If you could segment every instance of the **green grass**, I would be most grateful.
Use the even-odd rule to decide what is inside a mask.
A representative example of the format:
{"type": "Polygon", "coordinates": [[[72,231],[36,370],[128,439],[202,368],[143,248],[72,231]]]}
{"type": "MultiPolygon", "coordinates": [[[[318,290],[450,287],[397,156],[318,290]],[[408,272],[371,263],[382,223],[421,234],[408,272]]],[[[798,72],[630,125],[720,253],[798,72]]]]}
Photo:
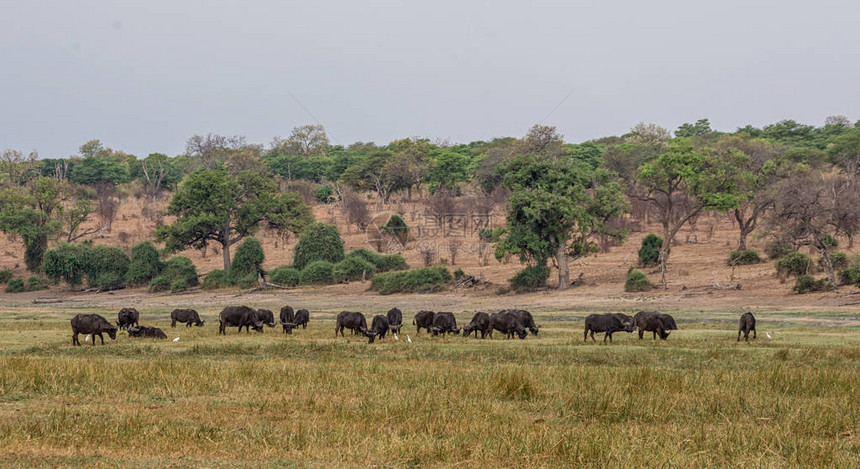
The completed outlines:
{"type": "Polygon", "coordinates": [[[275,327],[262,333],[218,335],[213,311],[200,312],[208,321],[203,328],[168,327],[167,310],[142,310],[142,323],[164,328],[169,340],[132,340],[123,333],[105,346],[72,347],[67,317],[2,314],[0,333],[0,465],[7,466],[261,466],[471,466],[616,467],[811,466],[852,467],[860,456],[860,331],[855,327],[807,327],[797,323],[770,328],[759,314],[759,339],[738,344],[734,312],[725,314],[725,322],[683,322],[700,316],[676,314],[681,330],[673,332],[668,341],[638,340],[635,334],[615,333],[613,345],[583,343],[581,321],[546,321],[539,314],[540,336],[521,340],[484,340],[416,335],[407,312],[401,342],[388,338],[371,346],[358,337],[333,338],[333,313],[315,314],[308,328],[285,336],[275,327]],[[406,332],[415,343],[405,343],[406,332]]]}

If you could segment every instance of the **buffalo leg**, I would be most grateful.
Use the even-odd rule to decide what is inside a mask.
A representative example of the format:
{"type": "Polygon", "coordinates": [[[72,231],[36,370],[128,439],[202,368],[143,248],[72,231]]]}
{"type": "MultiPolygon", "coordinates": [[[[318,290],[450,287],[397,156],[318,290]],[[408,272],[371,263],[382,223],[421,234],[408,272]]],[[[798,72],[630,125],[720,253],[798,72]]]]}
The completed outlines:
{"type": "Polygon", "coordinates": [[[754,339],[758,338],[757,337],[757,334],[755,328],[752,329],[754,335],[754,339]]]}
{"type": "Polygon", "coordinates": [[[584,332],[584,341],[588,342],[587,341],[588,335],[589,330],[586,328],[584,332]]]}
{"type": "Polygon", "coordinates": [[[641,340],[643,339],[643,335],[644,331],[640,329],[638,332],[639,339],[641,340]]]}
{"type": "Polygon", "coordinates": [[[80,344],[78,338],[78,334],[79,333],[75,332],[73,334],[73,346],[76,346],[74,345],[80,346],[80,344]]]}
{"type": "Polygon", "coordinates": [[[740,339],[741,333],[742,333],[742,329],[739,329],[737,337],[737,341],[741,340],[740,339]]]}

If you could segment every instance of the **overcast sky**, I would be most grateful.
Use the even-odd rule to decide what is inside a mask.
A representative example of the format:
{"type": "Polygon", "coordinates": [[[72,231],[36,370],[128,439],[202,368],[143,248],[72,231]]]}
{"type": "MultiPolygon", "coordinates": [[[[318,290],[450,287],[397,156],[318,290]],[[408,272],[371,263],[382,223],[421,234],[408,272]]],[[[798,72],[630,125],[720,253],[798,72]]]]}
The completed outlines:
{"type": "Polygon", "coordinates": [[[639,121],[654,122],[671,129],[707,116],[715,129],[731,130],[749,123],[759,126],[787,118],[821,126],[826,116],[837,114],[860,120],[860,1],[691,1],[358,1],[38,1],[0,1],[0,149],[38,150],[43,158],[74,155],[81,144],[97,137],[107,146],[143,157],[152,152],[179,154],[193,134],[245,135],[249,142],[268,144],[274,136],[288,136],[292,128],[319,120],[337,145],[366,140],[382,144],[397,138],[418,136],[460,142],[522,135],[535,123],[554,125],[571,142],[624,133],[639,121]]]}

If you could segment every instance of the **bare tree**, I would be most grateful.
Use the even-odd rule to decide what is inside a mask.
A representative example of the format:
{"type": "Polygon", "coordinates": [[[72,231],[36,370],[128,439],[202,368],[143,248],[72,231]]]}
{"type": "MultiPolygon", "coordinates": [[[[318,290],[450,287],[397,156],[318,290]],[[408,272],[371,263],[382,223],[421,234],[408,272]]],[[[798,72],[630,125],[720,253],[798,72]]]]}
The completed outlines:
{"type": "Polygon", "coordinates": [[[212,169],[216,163],[226,160],[232,153],[246,147],[245,136],[236,136],[228,137],[210,133],[205,136],[197,135],[192,136],[186,143],[186,155],[199,158],[201,166],[207,169],[212,169]]]}
{"type": "Polygon", "coordinates": [[[366,203],[358,193],[348,188],[343,188],[341,198],[342,209],[348,222],[362,230],[366,229],[370,220],[370,214],[366,203]]]}
{"type": "Polygon", "coordinates": [[[307,125],[296,127],[292,130],[291,134],[286,140],[276,136],[271,143],[271,150],[280,154],[309,157],[310,156],[326,156],[330,142],[323,125],[315,124],[317,125],[307,125]]]}
{"type": "Polygon", "coordinates": [[[563,137],[554,126],[547,126],[536,124],[531,128],[523,139],[519,151],[523,154],[532,153],[556,160],[565,153],[563,137]]]}
{"type": "Polygon", "coordinates": [[[33,151],[28,155],[24,155],[24,153],[17,150],[7,149],[0,156],[0,173],[6,174],[10,183],[17,186],[22,186],[37,175],[38,155],[37,151],[33,151]]]}

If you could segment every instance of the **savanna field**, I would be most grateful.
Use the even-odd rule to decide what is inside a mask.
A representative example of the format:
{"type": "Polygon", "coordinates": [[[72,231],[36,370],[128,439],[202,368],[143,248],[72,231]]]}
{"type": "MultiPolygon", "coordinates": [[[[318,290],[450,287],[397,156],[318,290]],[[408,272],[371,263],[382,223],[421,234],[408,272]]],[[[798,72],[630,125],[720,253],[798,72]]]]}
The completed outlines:
{"type": "MultiPolygon", "coordinates": [[[[5,467],[52,466],[216,467],[303,466],[667,467],[716,466],[773,467],[856,467],[860,450],[860,336],[855,313],[758,310],[758,339],[736,342],[738,310],[670,310],[680,325],[665,342],[619,332],[611,345],[583,341],[582,320],[590,311],[543,307],[533,312],[541,333],[522,340],[433,337],[411,325],[415,296],[370,297],[329,291],[306,299],[312,316],[308,328],[285,336],[277,326],[262,333],[217,335],[217,308],[213,303],[198,308],[207,323],[201,328],[169,327],[169,307],[141,307],[141,323],[164,328],[169,340],[131,339],[123,332],[105,345],[72,347],[68,319],[79,312],[98,312],[113,321],[122,298],[110,298],[103,307],[6,303],[0,323],[0,465],[5,467]],[[334,337],[334,303],[371,306],[366,315],[385,313],[383,305],[397,303],[404,311],[404,329],[398,340],[389,337],[372,345],[359,336],[334,337]]],[[[233,298],[234,302],[275,309],[286,302],[299,305],[302,295],[291,292],[233,298]]],[[[444,295],[442,299],[424,300],[419,301],[462,303],[470,311],[505,307],[494,297],[466,300],[444,295]]],[[[469,321],[471,313],[456,311],[458,325],[469,321]]],[[[165,303],[196,301],[180,296],[162,298],[165,303]]]]}

